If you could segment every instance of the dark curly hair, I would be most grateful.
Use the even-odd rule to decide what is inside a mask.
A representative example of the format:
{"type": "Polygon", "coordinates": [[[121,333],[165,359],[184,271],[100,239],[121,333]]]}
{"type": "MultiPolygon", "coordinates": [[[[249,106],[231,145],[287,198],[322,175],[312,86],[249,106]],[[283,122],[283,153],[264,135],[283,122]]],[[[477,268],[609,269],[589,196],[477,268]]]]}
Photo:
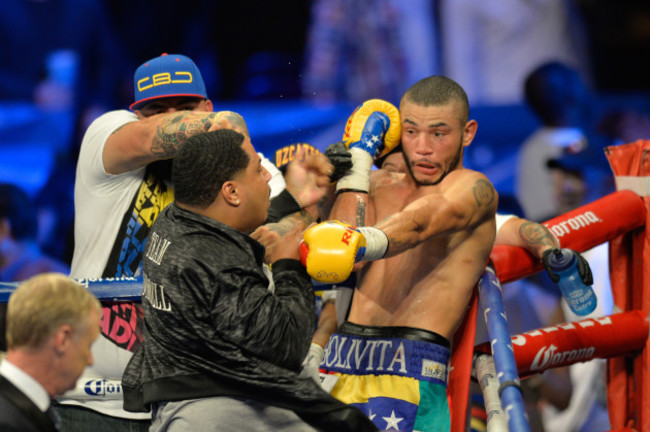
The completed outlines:
{"type": "Polygon", "coordinates": [[[229,129],[222,129],[216,131],[198,134],[191,137],[179,148],[173,161],[172,176],[175,192],[175,200],[180,203],[201,208],[206,208],[211,205],[217,196],[223,184],[234,177],[240,171],[246,169],[250,158],[242,147],[244,135],[229,129]]]}

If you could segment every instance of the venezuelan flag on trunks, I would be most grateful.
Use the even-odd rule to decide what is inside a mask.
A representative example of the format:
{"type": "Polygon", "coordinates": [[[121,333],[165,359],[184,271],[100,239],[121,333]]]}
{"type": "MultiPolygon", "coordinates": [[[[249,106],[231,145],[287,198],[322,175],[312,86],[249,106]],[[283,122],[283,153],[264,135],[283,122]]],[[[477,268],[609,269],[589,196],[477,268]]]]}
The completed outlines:
{"type": "Polygon", "coordinates": [[[388,430],[434,432],[448,432],[450,428],[449,410],[446,393],[447,371],[450,355],[449,349],[434,342],[408,339],[401,337],[371,337],[345,333],[346,327],[350,323],[345,323],[338,333],[333,334],[325,350],[325,356],[320,368],[330,374],[334,374],[339,378],[332,390],[332,395],[342,401],[358,408],[372,420],[380,430],[388,430]]]}

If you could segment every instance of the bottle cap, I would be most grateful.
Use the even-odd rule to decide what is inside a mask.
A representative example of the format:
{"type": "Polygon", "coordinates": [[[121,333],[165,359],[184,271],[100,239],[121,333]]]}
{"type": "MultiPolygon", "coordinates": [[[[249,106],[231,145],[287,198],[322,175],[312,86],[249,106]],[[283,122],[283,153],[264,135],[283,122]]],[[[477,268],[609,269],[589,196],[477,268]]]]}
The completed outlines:
{"type": "Polygon", "coordinates": [[[563,271],[569,268],[573,265],[574,261],[574,256],[572,252],[566,249],[557,249],[550,254],[549,260],[549,264],[554,270],[559,271],[563,271]]]}

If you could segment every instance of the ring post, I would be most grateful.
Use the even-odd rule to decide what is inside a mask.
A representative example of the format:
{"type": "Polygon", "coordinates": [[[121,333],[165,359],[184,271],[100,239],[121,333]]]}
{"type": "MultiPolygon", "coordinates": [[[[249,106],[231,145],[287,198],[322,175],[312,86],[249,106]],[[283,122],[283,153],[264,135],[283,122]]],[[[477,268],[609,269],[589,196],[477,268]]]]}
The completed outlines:
{"type": "MultiPolygon", "coordinates": [[[[650,312],[650,212],[650,171],[649,157],[650,153],[650,140],[639,140],[634,142],[605,148],[605,153],[613,172],[618,193],[635,193],[640,196],[646,210],[644,219],[645,227],[625,234],[610,242],[610,275],[615,307],[623,311],[638,310],[647,318],[650,312]]],[[[612,429],[630,427],[641,432],[650,432],[650,342],[646,342],[642,350],[629,356],[610,359],[608,363],[608,407],[612,429]]]]}

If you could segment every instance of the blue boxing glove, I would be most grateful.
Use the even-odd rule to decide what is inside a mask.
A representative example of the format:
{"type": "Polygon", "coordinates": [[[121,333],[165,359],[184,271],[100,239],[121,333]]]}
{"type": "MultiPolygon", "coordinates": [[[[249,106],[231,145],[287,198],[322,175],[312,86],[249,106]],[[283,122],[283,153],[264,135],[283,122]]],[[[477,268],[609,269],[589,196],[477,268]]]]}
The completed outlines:
{"type": "Polygon", "coordinates": [[[379,150],[384,144],[384,137],[390,125],[390,121],[388,115],[382,112],[376,111],[369,115],[366,121],[359,140],[349,144],[349,149],[357,148],[365,151],[370,154],[373,158],[378,154],[379,150]]]}
{"type": "Polygon", "coordinates": [[[399,110],[389,102],[379,99],[371,99],[360,104],[347,120],[343,138],[348,148],[361,148],[370,154],[375,159],[386,155],[398,145],[401,139],[401,124],[399,110]]]}

